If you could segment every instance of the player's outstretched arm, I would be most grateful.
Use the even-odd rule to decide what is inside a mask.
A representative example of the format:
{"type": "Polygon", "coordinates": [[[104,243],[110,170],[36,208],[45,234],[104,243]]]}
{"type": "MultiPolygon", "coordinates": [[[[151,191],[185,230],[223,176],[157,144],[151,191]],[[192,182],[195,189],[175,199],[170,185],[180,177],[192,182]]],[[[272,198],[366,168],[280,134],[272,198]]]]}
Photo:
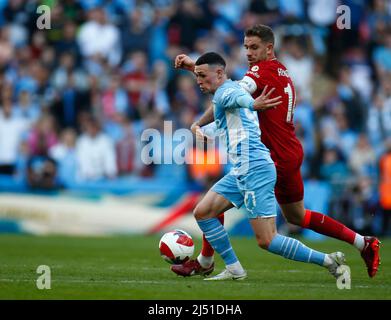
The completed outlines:
{"type": "Polygon", "coordinates": [[[188,56],[184,54],[180,54],[176,56],[175,60],[174,65],[176,69],[182,69],[194,72],[195,62],[188,56]]]}
{"type": "Polygon", "coordinates": [[[266,85],[263,90],[261,95],[259,96],[254,100],[253,109],[257,111],[264,111],[271,108],[275,108],[280,104],[282,103],[281,96],[280,96],[273,98],[269,98],[272,93],[275,89],[275,88],[270,89],[267,93],[267,90],[268,86],[266,85]]]}

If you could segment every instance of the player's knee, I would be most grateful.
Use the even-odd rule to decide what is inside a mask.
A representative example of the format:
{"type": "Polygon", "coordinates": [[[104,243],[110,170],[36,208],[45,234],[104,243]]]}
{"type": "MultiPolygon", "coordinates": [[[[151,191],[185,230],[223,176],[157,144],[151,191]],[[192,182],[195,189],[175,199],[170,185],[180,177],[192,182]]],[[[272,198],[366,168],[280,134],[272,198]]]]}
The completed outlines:
{"type": "Polygon", "coordinates": [[[206,218],[208,214],[208,210],[207,210],[206,206],[202,205],[198,204],[193,211],[193,214],[196,220],[206,219],[204,218],[206,218]]]}
{"type": "Polygon", "coordinates": [[[303,220],[302,216],[297,214],[289,214],[291,215],[286,215],[285,218],[288,223],[292,223],[291,224],[300,226],[302,224],[302,220],[303,220]]]}

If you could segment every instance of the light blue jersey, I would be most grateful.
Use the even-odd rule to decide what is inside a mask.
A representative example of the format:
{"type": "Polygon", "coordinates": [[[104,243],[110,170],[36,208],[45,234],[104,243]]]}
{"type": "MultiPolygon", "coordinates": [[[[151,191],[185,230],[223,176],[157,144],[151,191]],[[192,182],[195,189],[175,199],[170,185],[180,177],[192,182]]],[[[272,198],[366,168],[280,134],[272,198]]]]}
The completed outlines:
{"type": "Polygon", "coordinates": [[[260,138],[261,134],[257,113],[252,109],[253,105],[253,99],[250,94],[241,87],[238,83],[231,80],[227,80],[218,88],[213,97],[215,122],[220,135],[222,135],[227,145],[227,150],[230,161],[233,165],[235,173],[242,175],[246,173],[249,169],[263,159],[272,162],[269,149],[262,143],[260,138]]]}
{"type": "Polygon", "coordinates": [[[230,80],[226,80],[216,91],[213,98],[215,123],[220,134],[225,138],[227,146],[228,155],[233,167],[230,172],[217,182],[211,189],[220,194],[238,208],[245,204],[249,218],[266,217],[276,216],[276,206],[274,190],[276,179],[276,170],[268,149],[260,140],[261,134],[257,115],[253,108],[254,99],[238,84],[230,80]]]}

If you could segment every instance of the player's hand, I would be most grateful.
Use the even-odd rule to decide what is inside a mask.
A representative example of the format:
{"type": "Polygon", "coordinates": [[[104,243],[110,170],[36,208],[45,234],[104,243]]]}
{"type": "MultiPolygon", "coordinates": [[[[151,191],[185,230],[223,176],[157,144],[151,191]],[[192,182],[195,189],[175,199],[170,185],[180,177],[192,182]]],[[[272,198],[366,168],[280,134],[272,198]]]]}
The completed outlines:
{"type": "Polygon", "coordinates": [[[184,70],[194,71],[195,62],[188,56],[184,54],[180,54],[176,56],[174,66],[178,69],[186,69],[184,70]]]}
{"type": "Polygon", "coordinates": [[[192,132],[196,137],[197,140],[201,140],[208,141],[209,138],[210,140],[210,137],[205,134],[201,128],[201,126],[199,126],[198,122],[194,122],[191,126],[191,128],[190,128],[192,132]]]}
{"type": "Polygon", "coordinates": [[[200,126],[199,126],[198,122],[194,122],[191,126],[191,128],[190,128],[193,134],[198,138],[204,139],[204,135],[200,126]]]}
{"type": "Polygon", "coordinates": [[[273,88],[267,92],[267,90],[268,86],[266,85],[263,90],[261,95],[257,97],[254,101],[254,110],[259,111],[264,111],[271,108],[275,108],[280,104],[282,103],[281,96],[276,97],[271,99],[270,96],[276,88],[273,88]]]}

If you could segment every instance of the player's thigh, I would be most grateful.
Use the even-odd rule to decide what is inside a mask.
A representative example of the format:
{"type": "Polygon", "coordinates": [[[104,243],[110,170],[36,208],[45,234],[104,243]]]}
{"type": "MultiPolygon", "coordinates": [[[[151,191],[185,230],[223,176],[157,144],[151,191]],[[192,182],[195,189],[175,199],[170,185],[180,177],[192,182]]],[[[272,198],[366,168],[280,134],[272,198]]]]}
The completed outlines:
{"type": "Polygon", "coordinates": [[[233,204],[227,199],[221,195],[210,189],[196,207],[194,211],[194,215],[197,220],[203,219],[207,219],[219,216],[223,212],[233,207],[233,204]]]}
{"type": "Polygon", "coordinates": [[[250,223],[251,226],[254,232],[257,242],[259,246],[265,249],[267,249],[270,243],[276,234],[277,233],[276,226],[276,218],[274,217],[256,217],[258,218],[249,219],[250,223]]]}
{"type": "Polygon", "coordinates": [[[300,166],[294,164],[292,165],[288,163],[279,163],[277,166],[277,179],[275,189],[275,193],[277,201],[279,205],[286,204],[294,203],[303,200],[304,196],[304,187],[302,178],[300,170],[300,166]]]}
{"type": "Polygon", "coordinates": [[[276,172],[274,164],[265,162],[261,165],[251,169],[246,177],[242,178],[239,178],[239,186],[244,197],[244,202],[248,218],[253,219],[260,217],[275,217],[277,210],[274,190],[276,179],[276,172]]]}
{"type": "Polygon", "coordinates": [[[227,200],[236,207],[239,208],[243,205],[244,200],[243,195],[239,187],[238,183],[237,176],[229,173],[222,178],[214,184],[211,190],[218,194],[227,200]]]}
{"type": "Polygon", "coordinates": [[[207,193],[195,209],[194,212],[196,219],[205,219],[218,216],[223,212],[233,207],[233,206],[240,207],[243,202],[243,197],[239,190],[235,176],[228,174],[215,183],[215,184],[207,193]]]}

